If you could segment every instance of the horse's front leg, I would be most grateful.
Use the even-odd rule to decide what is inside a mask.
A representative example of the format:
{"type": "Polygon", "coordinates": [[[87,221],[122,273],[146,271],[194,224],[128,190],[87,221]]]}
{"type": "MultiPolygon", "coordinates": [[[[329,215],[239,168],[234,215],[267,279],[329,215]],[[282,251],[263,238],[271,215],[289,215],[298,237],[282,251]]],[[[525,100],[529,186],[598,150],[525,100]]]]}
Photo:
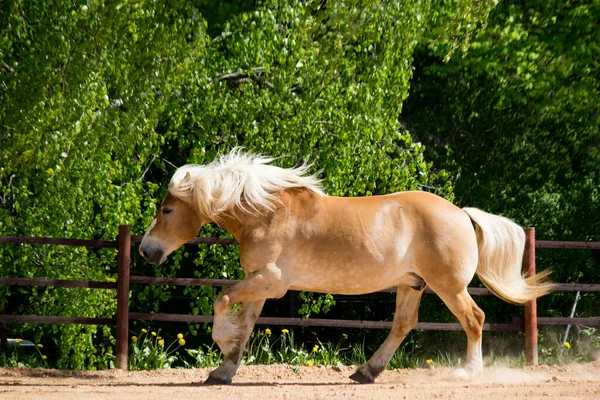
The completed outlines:
{"type": "Polygon", "coordinates": [[[230,384],[232,378],[235,374],[241,362],[244,349],[256,321],[264,305],[265,299],[256,301],[243,303],[242,308],[238,315],[233,315],[227,311],[219,314],[215,313],[215,317],[213,327],[213,338],[220,348],[224,356],[224,360],[221,365],[210,374],[204,384],[230,384]]]}
{"type": "Polygon", "coordinates": [[[273,264],[263,269],[248,275],[248,277],[224,291],[216,298],[214,305],[214,319],[212,337],[223,353],[224,361],[218,368],[211,372],[204,384],[230,384],[240,364],[246,343],[263,306],[266,298],[280,298],[286,293],[288,285],[283,282],[280,269],[273,264]],[[242,310],[236,314],[231,312],[231,307],[238,303],[242,303],[242,310]]]}

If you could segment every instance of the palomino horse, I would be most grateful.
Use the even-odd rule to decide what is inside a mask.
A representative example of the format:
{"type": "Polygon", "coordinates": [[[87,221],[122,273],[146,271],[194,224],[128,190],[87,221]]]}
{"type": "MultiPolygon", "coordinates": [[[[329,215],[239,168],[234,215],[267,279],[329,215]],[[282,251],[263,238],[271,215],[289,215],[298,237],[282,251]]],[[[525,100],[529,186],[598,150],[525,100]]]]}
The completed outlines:
{"type": "Polygon", "coordinates": [[[427,285],[439,296],[458,319],[466,332],[468,341],[467,356],[461,374],[471,374],[482,370],[481,338],[484,314],[467,292],[467,286],[476,273],[492,292],[512,303],[523,303],[549,292],[551,285],[540,281],[543,275],[524,279],[520,273],[525,240],[523,229],[507,219],[472,208],[460,209],[444,199],[429,193],[416,191],[369,197],[345,198],[327,196],[321,191],[317,178],[307,175],[308,166],[284,169],[269,164],[273,159],[247,154],[236,149],[205,166],[187,165],[177,169],[169,185],[169,191],[142,240],[140,252],[149,263],[160,264],[173,251],[195,236],[204,224],[213,222],[230,232],[239,241],[241,265],[247,277],[219,294],[214,303],[213,338],[223,352],[224,362],[207,378],[207,384],[229,384],[238,369],[247,340],[267,298],[281,298],[289,289],[337,294],[364,294],[397,286],[396,309],[390,334],[376,353],[349,378],[361,383],[371,383],[383,371],[402,340],[417,323],[419,304],[423,290],[427,285]],[[239,302],[242,310],[235,314],[229,309],[239,302]]]}

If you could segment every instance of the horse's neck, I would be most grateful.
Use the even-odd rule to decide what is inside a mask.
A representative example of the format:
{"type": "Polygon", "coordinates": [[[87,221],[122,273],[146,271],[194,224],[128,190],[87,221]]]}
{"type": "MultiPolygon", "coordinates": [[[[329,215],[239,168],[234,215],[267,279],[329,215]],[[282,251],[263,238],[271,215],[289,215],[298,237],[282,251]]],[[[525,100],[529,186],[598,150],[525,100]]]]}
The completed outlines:
{"type": "Polygon", "coordinates": [[[240,242],[246,233],[254,227],[262,224],[265,220],[265,215],[253,216],[240,210],[232,210],[222,214],[215,223],[222,228],[226,230],[234,236],[234,238],[240,242]]]}
{"type": "Polygon", "coordinates": [[[325,197],[305,188],[290,188],[276,193],[279,201],[276,205],[277,210],[273,211],[264,209],[255,213],[250,213],[241,209],[235,208],[226,212],[219,216],[218,221],[214,221],[222,228],[229,232],[240,242],[245,238],[256,239],[257,232],[264,232],[272,223],[273,216],[283,211],[288,215],[297,215],[298,211],[302,214],[306,212],[306,204],[311,204],[325,197]]]}

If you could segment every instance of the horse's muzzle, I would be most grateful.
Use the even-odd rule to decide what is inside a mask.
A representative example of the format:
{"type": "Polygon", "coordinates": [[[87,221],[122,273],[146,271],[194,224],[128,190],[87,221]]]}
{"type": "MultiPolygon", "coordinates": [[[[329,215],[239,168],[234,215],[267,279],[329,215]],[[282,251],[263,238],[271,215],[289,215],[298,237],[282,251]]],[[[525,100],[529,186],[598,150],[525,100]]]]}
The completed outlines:
{"type": "Polygon", "coordinates": [[[144,248],[142,245],[140,248],[140,253],[144,258],[149,263],[157,265],[162,263],[165,259],[165,251],[162,249],[156,249],[144,248]]]}

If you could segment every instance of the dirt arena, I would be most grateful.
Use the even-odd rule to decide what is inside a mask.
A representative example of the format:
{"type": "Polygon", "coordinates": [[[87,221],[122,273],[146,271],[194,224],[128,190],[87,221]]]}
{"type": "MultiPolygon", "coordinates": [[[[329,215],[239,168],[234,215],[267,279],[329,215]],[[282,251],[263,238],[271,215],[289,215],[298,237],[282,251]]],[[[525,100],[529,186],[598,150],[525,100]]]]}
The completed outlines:
{"type": "Polygon", "coordinates": [[[166,399],[170,400],[207,399],[430,399],[490,400],[495,399],[600,399],[600,360],[589,364],[554,367],[543,366],[520,369],[498,368],[487,368],[484,373],[468,382],[457,380],[449,369],[427,369],[386,371],[373,385],[361,385],[351,382],[348,378],[352,370],[348,368],[340,372],[329,368],[319,367],[304,367],[296,372],[294,367],[283,365],[257,366],[242,366],[232,385],[228,386],[204,386],[200,384],[207,376],[209,371],[205,369],[191,370],[178,369],[157,371],[127,372],[116,371],[82,372],[35,369],[16,369],[0,368],[0,399],[38,399],[57,400],[82,399],[86,400],[109,399],[166,399]]]}

